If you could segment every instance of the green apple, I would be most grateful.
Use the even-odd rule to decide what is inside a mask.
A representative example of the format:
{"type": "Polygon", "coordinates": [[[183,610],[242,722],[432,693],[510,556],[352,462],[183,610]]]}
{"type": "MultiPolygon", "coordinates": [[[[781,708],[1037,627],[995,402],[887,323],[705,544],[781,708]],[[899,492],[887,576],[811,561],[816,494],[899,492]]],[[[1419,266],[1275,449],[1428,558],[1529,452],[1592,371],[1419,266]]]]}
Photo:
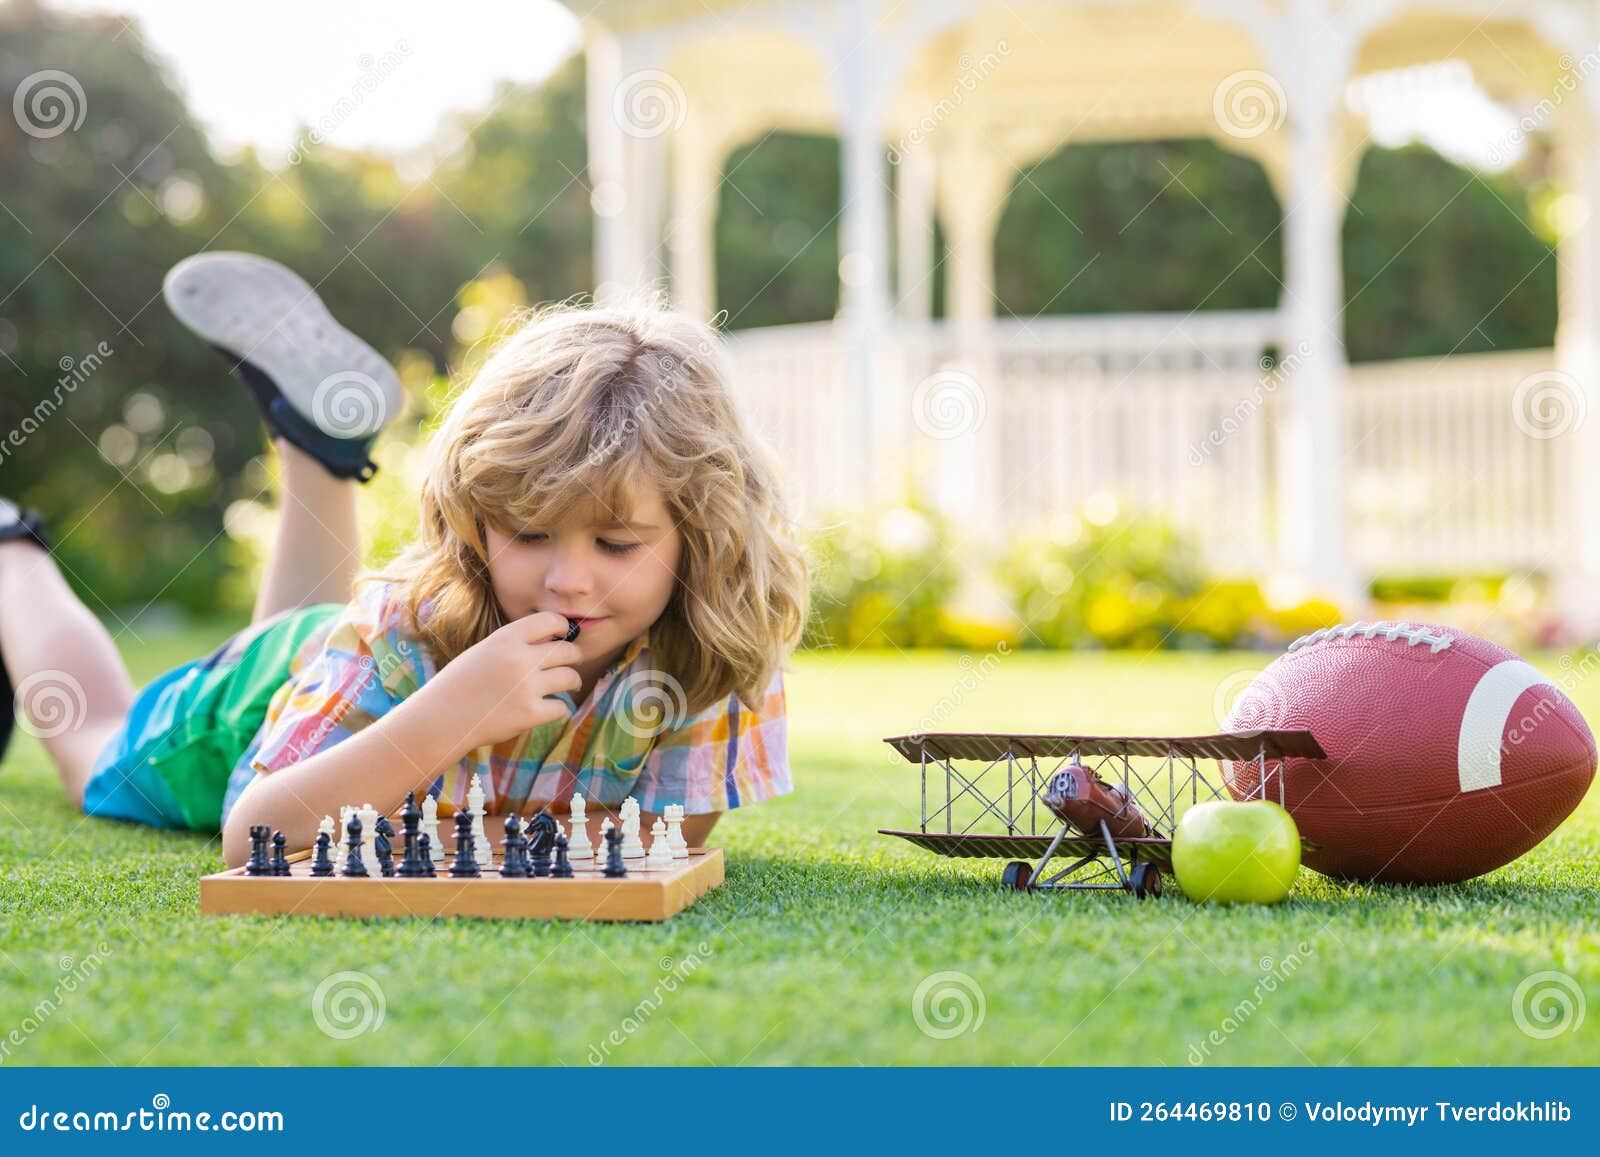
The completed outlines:
{"type": "Polygon", "coordinates": [[[1287,896],[1300,866],[1301,844],[1297,826],[1288,812],[1278,803],[1260,800],[1237,802],[1219,800],[1195,805],[1180,818],[1172,844],[1172,867],[1182,890],[1192,901],[1275,904],[1287,896]]]}

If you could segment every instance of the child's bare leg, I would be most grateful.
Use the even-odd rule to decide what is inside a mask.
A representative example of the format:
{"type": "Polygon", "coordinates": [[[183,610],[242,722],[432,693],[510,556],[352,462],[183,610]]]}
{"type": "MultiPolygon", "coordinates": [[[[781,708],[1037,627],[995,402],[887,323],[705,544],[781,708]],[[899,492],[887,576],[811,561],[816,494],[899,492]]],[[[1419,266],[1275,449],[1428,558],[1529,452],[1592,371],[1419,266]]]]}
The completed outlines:
{"type": "Polygon", "coordinates": [[[334,477],[320,463],[282,438],[274,438],[282,469],[279,520],[272,549],[255,605],[253,619],[257,622],[280,612],[318,603],[343,603],[349,601],[361,557],[354,481],[334,477]]]}
{"type": "Polygon", "coordinates": [[[0,542],[0,649],[17,695],[17,707],[54,760],[67,795],[79,807],[96,757],[124,719],[135,695],[131,678],[106,628],[70,589],[51,556],[30,541],[0,542]]]}

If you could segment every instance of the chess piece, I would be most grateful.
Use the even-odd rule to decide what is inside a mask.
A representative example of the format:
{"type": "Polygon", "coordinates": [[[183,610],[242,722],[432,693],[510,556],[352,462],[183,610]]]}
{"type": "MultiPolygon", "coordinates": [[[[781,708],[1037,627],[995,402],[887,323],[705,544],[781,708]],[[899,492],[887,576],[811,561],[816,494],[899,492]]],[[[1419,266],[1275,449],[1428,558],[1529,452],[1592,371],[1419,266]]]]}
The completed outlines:
{"type": "Polygon", "coordinates": [[[671,850],[674,859],[689,859],[688,845],[682,833],[682,825],[685,818],[685,807],[681,803],[666,806],[665,812],[668,845],[671,850]]]}
{"type": "Polygon", "coordinates": [[[363,836],[359,852],[367,876],[377,876],[382,871],[377,857],[375,843],[379,813],[370,803],[364,803],[356,812],[361,821],[363,836]]]}
{"type": "Polygon", "coordinates": [[[549,811],[541,811],[529,821],[527,846],[531,876],[542,878],[549,876],[554,842],[559,830],[557,822],[549,811]]]}
{"type": "Polygon", "coordinates": [[[644,865],[651,869],[669,869],[673,867],[673,855],[667,839],[667,831],[665,822],[659,818],[654,821],[652,828],[652,842],[644,865]]]}
{"type": "Polygon", "coordinates": [[[425,795],[421,805],[422,817],[420,823],[420,832],[429,838],[431,861],[434,865],[444,864],[445,859],[444,848],[439,836],[438,826],[437,799],[431,795],[425,795]]]}
{"type": "Polygon", "coordinates": [[[574,872],[569,855],[569,843],[567,837],[563,834],[558,834],[555,839],[555,862],[551,870],[552,878],[569,879],[574,877],[574,872]]]}
{"type": "Polygon", "coordinates": [[[415,878],[434,875],[432,865],[425,860],[420,830],[421,812],[415,801],[415,792],[408,793],[406,804],[401,813],[403,832],[403,858],[396,874],[402,878],[415,878]]]}
{"type": "Polygon", "coordinates": [[[337,833],[338,829],[335,826],[335,822],[332,816],[326,815],[319,821],[318,830],[319,834],[325,833],[329,835],[330,839],[330,848],[335,847],[337,842],[337,833]]]}
{"type": "Polygon", "coordinates": [[[350,816],[347,826],[346,854],[344,858],[344,865],[340,874],[345,877],[362,878],[369,876],[362,856],[363,842],[362,823],[359,812],[350,816]]]}
{"type": "Polygon", "coordinates": [[[422,833],[417,836],[418,863],[414,874],[420,878],[434,878],[437,874],[432,859],[431,839],[426,833],[422,833]]]}
{"type": "Polygon", "coordinates": [[[311,876],[319,878],[331,877],[335,875],[335,869],[329,851],[332,841],[330,832],[320,829],[316,839],[311,876]]]}
{"type": "Polygon", "coordinates": [[[608,878],[624,878],[629,874],[625,863],[622,849],[624,837],[619,829],[613,828],[606,832],[606,860],[602,875],[608,878]]]}
{"type": "Polygon", "coordinates": [[[508,815],[505,822],[505,836],[502,842],[503,851],[500,875],[506,878],[526,878],[529,874],[527,861],[524,848],[526,842],[521,833],[521,822],[514,813],[508,815]]]}
{"type": "Polygon", "coordinates": [[[333,833],[333,848],[335,856],[335,870],[342,875],[345,869],[348,850],[343,840],[343,836],[348,826],[349,821],[355,811],[353,805],[342,805],[338,822],[333,833]]]}
{"type": "Polygon", "coordinates": [[[628,860],[643,859],[646,855],[646,850],[640,837],[640,808],[634,797],[628,797],[623,803],[620,813],[622,818],[621,829],[624,840],[623,845],[623,857],[628,860]]]}
{"type": "Polygon", "coordinates": [[[272,857],[270,863],[271,875],[277,877],[288,877],[293,874],[286,856],[286,837],[282,831],[275,831],[272,837],[272,857]]]}
{"type": "Polygon", "coordinates": [[[393,877],[395,873],[393,858],[392,840],[395,834],[395,830],[387,816],[379,816],[375,826],[374,850],[382,877],[393,877]]]}
{"type": "Polygon", "coordinates": [[[484,814],[485,794],[480,775],[473,773],[467,797],[468,806],[473,816],[472,832],[478,865],[482,870],[491,867],[493,859],[491,843],[486,834],[483,823],[484,814]]]}
{"type": "Polygon", "coordinates": [[[615,826],[611,818],[608,816],[603,819],[599,832],[599,841],[595,851],[595,861],[603,866],[608,853],[608,834],[615,826]]]}
{"type": "Polygon", "coordinates": [[[448,874],[453,878],[476,878],[482,876],[474,849],[473,816],[471,812],[464,811],[456,813],[456,844],[455,855],[448,874]]]}
{"type": "Polygon", "coordinates": [[[569,854],[573,857],[588,857],[594,855],[594,846],[590,843],[587,831],[586,804],[582,795],[576,792],[570,799],[569,854]]]}
{"type": "Polygon", "coordinates": [[[267,825],[252,825],[249,830],[252,848],[250,857],[245,867],[245,875],[250,876],[268,876],[273,874],[267,851],[270,829],[267,825]]]}

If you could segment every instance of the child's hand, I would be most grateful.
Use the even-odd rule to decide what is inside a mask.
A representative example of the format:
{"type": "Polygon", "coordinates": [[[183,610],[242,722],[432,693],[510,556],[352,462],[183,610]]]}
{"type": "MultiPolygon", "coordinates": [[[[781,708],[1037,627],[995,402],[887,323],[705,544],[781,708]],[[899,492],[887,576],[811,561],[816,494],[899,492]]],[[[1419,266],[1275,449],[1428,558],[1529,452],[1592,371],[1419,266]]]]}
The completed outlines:
{"type": "Polygon", "coordinates": [[[445,666],[416,693],[433,703],[443,725],[459,731],[467,749],[497,743],[549,722],[568,717],[570,711],[562,701],[545,697],[559,691],[577,692],[583,681],[573,665],[582,657],[578,645],[561,640],[568,628],[566,617],[550,612],[542,612],[512,621],[471,647],[445,666]]]}

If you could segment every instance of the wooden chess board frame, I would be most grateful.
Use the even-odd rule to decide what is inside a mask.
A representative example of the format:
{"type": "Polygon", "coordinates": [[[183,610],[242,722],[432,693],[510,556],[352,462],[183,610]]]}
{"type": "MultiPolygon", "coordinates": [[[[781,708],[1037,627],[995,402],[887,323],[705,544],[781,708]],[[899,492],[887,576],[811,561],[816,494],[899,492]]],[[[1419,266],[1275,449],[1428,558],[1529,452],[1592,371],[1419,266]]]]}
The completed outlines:
{"type": "MultiPolygon", "coordinates": [[[[690,849],[689,859],[676,860],[670,869],[646,869],[642,860],[629,860],[627,878],[607,879],[587,857],[574,862],[574,878],[505,879],[498,874],[500,817],[486,817],[486,827],[496,852],[495,864],[477,878],[451,878],[445,865],[436,878],[367,877],[311,877],[311,851],[290,855],[291,877],[247,876],[243,866],[201,878],[200,911],[212,915],[249,914],[359,917],[473,917],[499,919],[561,919],[611,921],[662,921],[672,917],[724,882],[724,862],[722,849],[690,849]]],[[[446,836],[447,854],[453,853],[453,838],[446,836]]],[[[395,847],[397,867],[401,848],[395,847]]]]}

